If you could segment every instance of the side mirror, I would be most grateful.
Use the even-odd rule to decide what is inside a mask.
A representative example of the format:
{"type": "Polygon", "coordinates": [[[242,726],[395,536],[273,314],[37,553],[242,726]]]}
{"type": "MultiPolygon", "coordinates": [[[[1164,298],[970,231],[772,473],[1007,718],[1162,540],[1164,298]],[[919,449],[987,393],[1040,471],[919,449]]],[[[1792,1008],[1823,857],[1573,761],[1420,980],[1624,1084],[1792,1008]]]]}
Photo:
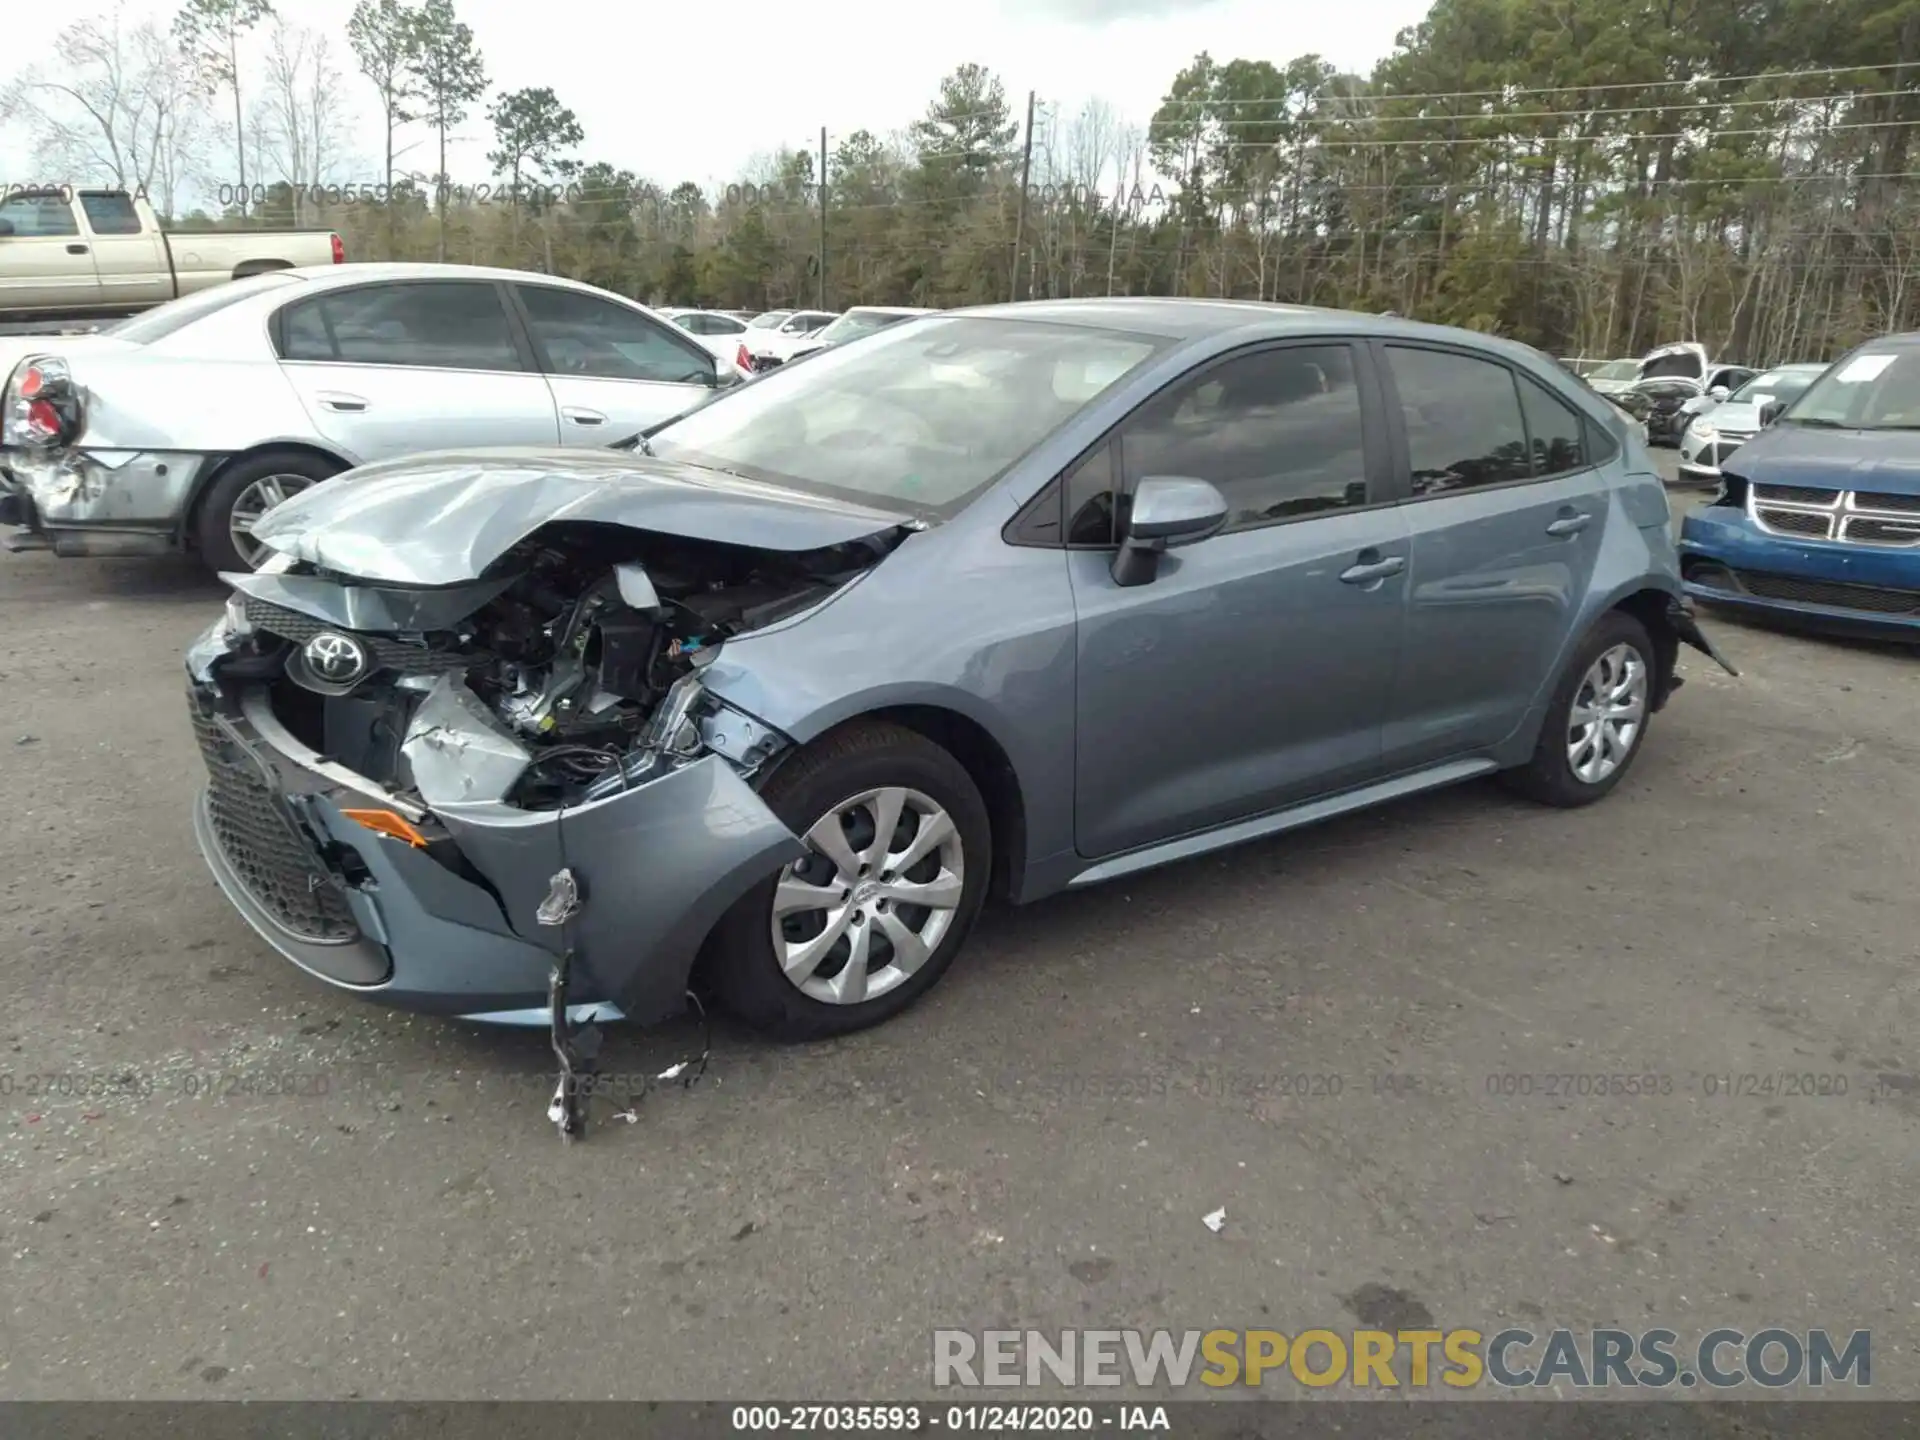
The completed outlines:
{"type": "Polygon", "coordinates": [[[1159,476],[1142,478],[1135,492],[1121,543],[1114,557],[1111,572],[1116,585],[1135,586],[1149,583],[1157,572],[1157,556],[1165,550],[1196,543],[1215,535],[1228,521],[1228,504],[1214,485],[1201,479],[1159,476]]]}
{"type": "Polygon", "coordinates": [[[1720,385],[1711,388],[1708,392],[1708,398],[1716,401],[1723,401],[1728,398],[1730,391],[1726,385],[1720,385]]]}
{"type": "Polygon", "coordinates": [[[728,389],[745,382],[743,378],[733,366],[716,358],[713,371],[708,383],[715,391],[728,389]]]}
{"type": "Polygon", "coordinates": [[[1758,420],[1762,428],[1769,427],[1775,423],[1785,408],[1784,403],[1777,399],[1769,399],[1759,407],[1758,420]]]}

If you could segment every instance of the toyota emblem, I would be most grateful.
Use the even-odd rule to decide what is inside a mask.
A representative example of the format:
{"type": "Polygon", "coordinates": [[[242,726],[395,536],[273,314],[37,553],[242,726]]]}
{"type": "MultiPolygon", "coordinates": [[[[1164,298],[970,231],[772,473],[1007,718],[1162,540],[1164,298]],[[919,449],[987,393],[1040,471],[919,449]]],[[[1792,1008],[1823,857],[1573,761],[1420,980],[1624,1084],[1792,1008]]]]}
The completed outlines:
{"type": "Polygon", "coordinates": [[[349,685],[366,674],[371,663],[367,648],[353,637],[336,632],[324,632],[307,641],[302,653],[306,664],[316,677],[331,684],[349,685]]]}

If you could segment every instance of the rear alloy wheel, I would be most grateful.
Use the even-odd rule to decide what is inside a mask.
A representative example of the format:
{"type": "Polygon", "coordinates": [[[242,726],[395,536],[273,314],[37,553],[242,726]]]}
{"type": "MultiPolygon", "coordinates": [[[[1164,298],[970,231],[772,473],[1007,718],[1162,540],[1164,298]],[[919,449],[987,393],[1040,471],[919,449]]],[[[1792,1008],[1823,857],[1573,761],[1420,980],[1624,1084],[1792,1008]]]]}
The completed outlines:
{"type": "Polygon", "coordinates": [[[1557,807],[1574,807],[1598,801],[1620,782],[1641,748],[1652,711],[1655,672],[1653,648],[1643,625],[1632,616],[1618,611],[1602,616],[1579,647],[1554,692],[1534,755],[1526,766],[1505,774],[1510,785],[1531,798],[1557,807]]]}
{"type": "Polygon", "coordinates": [[[228,465],[209,487],[200,504],[195,537],[204,561],[215,571],[251,571],[272,553],[252,535],[255,525],[273,508],[313,485],[340,472],[341,466],[320,456],[300,451],[270,451],[242,458],[228,465]]]}
{"type": "Polygon", "coordinates": [[[904,1010],[940,978],[963,944],[980,906],[991,867],[991,833],[985,805],[965,768],[946,751],[916,732],[885,722],[859,721],[831,733],[775,769],[761,798],[803,842],[809,852],[751,890],[717,926],[708,952],[714,984],[728,1007],[761,1031],[791,1040],[819,1038],[870,1027],[904,1010]]]}

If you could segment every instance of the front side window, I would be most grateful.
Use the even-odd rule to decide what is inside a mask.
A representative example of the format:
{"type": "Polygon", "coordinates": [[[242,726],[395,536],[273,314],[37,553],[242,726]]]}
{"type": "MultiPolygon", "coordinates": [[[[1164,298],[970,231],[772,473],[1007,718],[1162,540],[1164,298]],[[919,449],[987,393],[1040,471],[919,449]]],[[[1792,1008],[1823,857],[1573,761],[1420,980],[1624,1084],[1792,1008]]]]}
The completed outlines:
{"type": "Polygon", "coordinates": [[[659,456],[803,490],[815,490],[934,516],[952,515],[1114,384],[1168,344],[1163,339],[1075,325],[977,317],[943,317],[925,325],[890,328],[856,345],[823,349],[804,364],[777,369],[680,418],[650,437],[659,456]]]}
{"type": "Polygon", "coordinates": [[[1121,455],[1128,492],[1144,479],[1157,476],[1196,478],[1211,482],[1228,502],[1230,530],[1368,503],[1364,415],[1350,346],[1339,345],[1278,348],[1229,361],[1151,401],[1121,427],[1121,455]]]}
{"type": "Polygon", "coordinates": [[[590,294],[541,286],[518,286],[528,317],[532,339],[545,357],[549,373],[599,378],[691,384],[709,380],[713,374],[712,358],[657,326],[641,313],[590,294]]]}
{"type": "Polygon", "coordinates": [[[282,313],[282,357],[287,360],[470,370],[509,371],[522,369],[505,308],[493,283],[474,281],[430,281],[375,285],[322,294],[295,304],[282,313]]]}
{"type": "Polygon", "coordinates": [[[1400,403],[1409,452],[1412,497],[1423,496],[1528,478],[1533,474],[1515,379],[1506,366],[1457,353],[1388,345],[1386,352],[1400,403]]]}
{"type": "Polygon", "coordinates": [[[56,237],[73,236],[79,234],[69,201],[57,193],[16,193],[6,197],[0,205],[0,220],[7,221],[13,238],[56,237]]]}

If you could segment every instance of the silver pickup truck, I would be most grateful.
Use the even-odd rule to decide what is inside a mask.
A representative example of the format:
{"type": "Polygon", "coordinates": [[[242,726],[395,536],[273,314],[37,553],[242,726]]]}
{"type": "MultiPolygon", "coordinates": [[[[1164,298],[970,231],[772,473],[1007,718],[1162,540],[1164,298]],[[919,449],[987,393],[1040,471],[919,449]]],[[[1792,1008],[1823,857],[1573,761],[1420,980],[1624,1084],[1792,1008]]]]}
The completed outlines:
{"type": "Polygon", "coordinates": [[[124,317],[222,282],[270,270],[345,263],[341,236],[327,231],[243,231],[165,232],[146,198],[121,190],[77,190],[61,187],[0,192],[0,322],[56,322],[124,317]]]}

